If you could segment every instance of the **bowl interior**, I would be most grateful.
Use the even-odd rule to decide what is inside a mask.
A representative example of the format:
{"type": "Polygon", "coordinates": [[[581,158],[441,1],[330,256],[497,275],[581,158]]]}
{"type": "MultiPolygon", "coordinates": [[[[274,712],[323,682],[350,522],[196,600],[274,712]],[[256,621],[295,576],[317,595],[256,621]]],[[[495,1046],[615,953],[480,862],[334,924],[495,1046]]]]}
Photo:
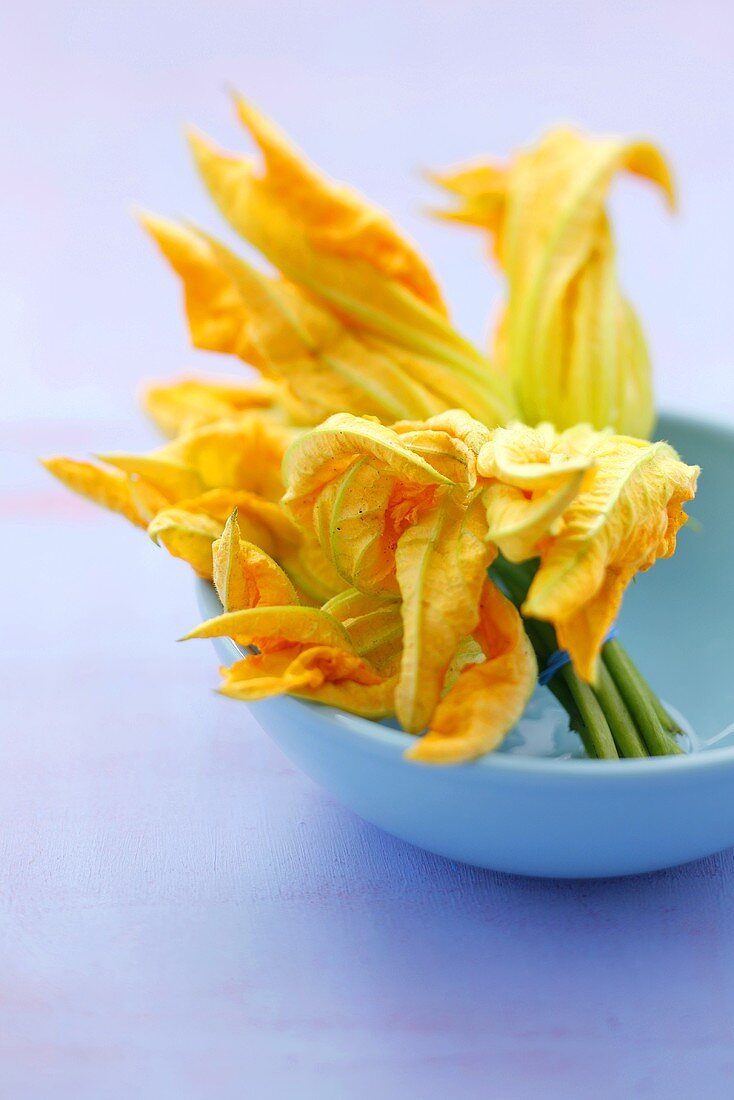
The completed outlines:
{"type": "Polygon", "coordinates": [[[627,593],[620,618],[620,631],[630,652],[660,695],[690,723],[700,748],[734,744],[734,666],[731,642],[734,617],[734,578],[731,572],[731,550],[734,538],[734,430],[682,417],[666,416],[660,419],[655,437],[668,439],[686,461],[702,466],[698,495],[688,508],[691,519],[679,534],[678,550],[672,559],[659,562],[652,570],[638,578],[627,593]]]}
{"type": "MultiPolygon", "coordinates": [[[[695,751],[734,747],[734,667],[731,644],[734,615],[734,580],[730,572],[731,548],[734,544],[734,430],[681,416],[666,415],[657,424],[656,438],[668,439],[686,461],[703,467],[698,495],[688,510],[692,521],[680,532],[677,554],[638,578],[627,592],[619,621],[620,634],[639,667],[690,733],[690,747],[695,751]]],[[[565,714],[548,690],[538,687],[522,719],[497,752],[501,755],[569,759],[584,756],[578,737],[569,731],[565,714]]],[[[199,604],[207,618],[222,611],[213,587],[202,581],[199,586],[199,604]]],[[[229,663],[240,655],[233,643],[221,639],[218,649],[229,663]]],[[[350,729],[374,727],[374,723],[344,715],[350,729]]],[[[409,738],[395,727],[395,746],[402,751],[409,738]]],[[[314,704],[296,703],[307,708],[314,704]]]]}

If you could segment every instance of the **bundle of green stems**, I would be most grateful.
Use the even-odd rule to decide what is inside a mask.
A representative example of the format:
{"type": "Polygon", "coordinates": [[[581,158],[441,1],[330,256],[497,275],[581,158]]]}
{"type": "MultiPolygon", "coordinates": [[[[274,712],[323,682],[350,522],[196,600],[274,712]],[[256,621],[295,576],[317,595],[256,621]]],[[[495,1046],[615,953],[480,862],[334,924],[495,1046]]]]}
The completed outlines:
{"type": "MultiPolygon", "coordinates": [[[[605,642],[600,655],[597,682],[591,685],[579,677],[570,661],[558,669],[546,685],[569,715],[570,727],[578,733],[589,757],[603,759],[634,758],[679,754],[683,751],[675,737],[683,732],[638,669],[616,635],[605,642]]],[[[515,564],[500,556],[492,566],[491,573],[519,609],[524,602],[537,566],[534,562],[515,564]]],[[[525,629],[535,651],[539,668],[543,671],[559,649],[555,631],[550,624],[525,617],[525,629]]]]}

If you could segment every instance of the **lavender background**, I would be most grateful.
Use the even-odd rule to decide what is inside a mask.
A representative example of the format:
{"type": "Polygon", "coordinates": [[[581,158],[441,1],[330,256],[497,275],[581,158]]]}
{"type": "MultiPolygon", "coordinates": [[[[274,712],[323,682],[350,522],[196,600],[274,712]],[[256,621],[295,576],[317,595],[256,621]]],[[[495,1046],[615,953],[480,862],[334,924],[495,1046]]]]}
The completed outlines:
{"type": "Polygon", "coordinates": [[[731,853],[673,872],[619,883],[542,883],[477,872],[423,854],[362,824],[292,769],[243,709],[214,696],[215,660],[209,649],[171,644],[196,618],[190,578],[131,529],[56,490],[35,464],[35,454],[146,446],[153,436],[136,415],[133,392],[141,378],[211,365],[186,345],[177,287],[129,218],[134,203],[220,227],[196,182],[179,131],[190,120],[233,148],[240,143],[222,88],[232,83],[280,121],[318,163],[389,208],[435,264],[464,331],[482,340],[498,283],[484,262],[479,238],[428,221],[419,210],[434,198],[418,172],[480,153],[503,154],[561,118],[595,129],[651,135],[668,151],[680,179],[681,215],[672,221],[649,187],[625,181],[613,193],[624,282],[651,335],[661,403],[731,418],[734,56],[731,9],[725,2],[644,3],[298,2],[35,2],[4,5],[0,17],[2,331],[0,505],[4,578],[0,762],[0,1094],[8,1097],[495,1096],[505,1098],[730,1096],[734,1079],[734,864],[731,853]]]}

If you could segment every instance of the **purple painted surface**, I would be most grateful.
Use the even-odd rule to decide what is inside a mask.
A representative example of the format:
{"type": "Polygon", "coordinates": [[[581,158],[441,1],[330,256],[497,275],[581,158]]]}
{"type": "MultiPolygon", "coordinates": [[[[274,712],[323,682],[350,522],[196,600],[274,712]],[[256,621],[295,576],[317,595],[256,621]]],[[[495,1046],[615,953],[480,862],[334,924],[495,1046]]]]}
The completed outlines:
{"type": "Polygon", "coordinates": [[[416,200],[429,198],[409,170],[485,151],[503,152],[560,116],[594,127],[651,133],[669,149],[683,183],[683,215],[671,224],[653,196],[631,183],[617,192],[625,282],[648,324],[659,367],[659,390],[666,402],[732,415],[730,296],[733,63],[731,14],[723,4],[339,3],[315,3],[29,3],[3,10],[2,216],[7,264],[0,276],[3,376],[0,508],[4,578],[0,750],[0,1095],[11,1097],[446,1097],[729,1097],[734,1086],[734,861],[731,854],[646,879],[587,884],[534,882],[473,871],[416,851],[355,819],[290,767],[239,706],[214,696],[215,659],[208,647],[172,644],[197,618],[189,574],[130,528],[59,492],[32,463],[34,453],[144,446],[151,436],[135,417],[131,392],[140,377],[208,365],[186,347],[173,284],[128,220],[134,201],[217,225],[197,187],[178,136],[181,120],[194,119],[224,141],[237,140],[219,87],[233,81],[275,114],[319,161],[389,206],[434,259],[465,330],[479,335],[496,282],[486,272],[478,242],[418,218],[416,200]]]}

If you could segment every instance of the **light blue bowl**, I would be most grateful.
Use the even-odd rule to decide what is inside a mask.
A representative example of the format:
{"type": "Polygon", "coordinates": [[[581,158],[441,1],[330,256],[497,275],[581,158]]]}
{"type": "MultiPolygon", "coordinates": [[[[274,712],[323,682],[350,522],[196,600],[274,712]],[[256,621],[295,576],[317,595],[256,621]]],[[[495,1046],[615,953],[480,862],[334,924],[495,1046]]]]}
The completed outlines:
{"type": "MultiPolygon", "coordinates": [[[[728,428],[670,415],[661,420],[656,435],[670,440],[686,460],[703,466],[699,496],[690,510],[696,522],[681,532],[678,554],[638,580],[627,594],[619,628],[626,646],[664,699],[690,724],[692,752],[685,756],[611,762],[584,759],[577,738],[568,732],[565,717],[545,688],[537,691],[525,716],[499,751],[469,766],[433,767],[404,761],[403,752],[413,740],[401,731],[325,707],[285,698],[252,704],[254,717],[293,762],[359,815],[396,836],[440,855],[486,868],[527,875],[561,877],[602,877],[653,871],[702,857],[734,844],[734,578],[734,432],[728,428]]],[[[206,618],[221,612],[217,596],[210,584],[199,582],[199,605],[206,618]]],[[[216,643],[220,656],[227,665],[242,654],[232,642],[223,638],[216,643]]]]}

